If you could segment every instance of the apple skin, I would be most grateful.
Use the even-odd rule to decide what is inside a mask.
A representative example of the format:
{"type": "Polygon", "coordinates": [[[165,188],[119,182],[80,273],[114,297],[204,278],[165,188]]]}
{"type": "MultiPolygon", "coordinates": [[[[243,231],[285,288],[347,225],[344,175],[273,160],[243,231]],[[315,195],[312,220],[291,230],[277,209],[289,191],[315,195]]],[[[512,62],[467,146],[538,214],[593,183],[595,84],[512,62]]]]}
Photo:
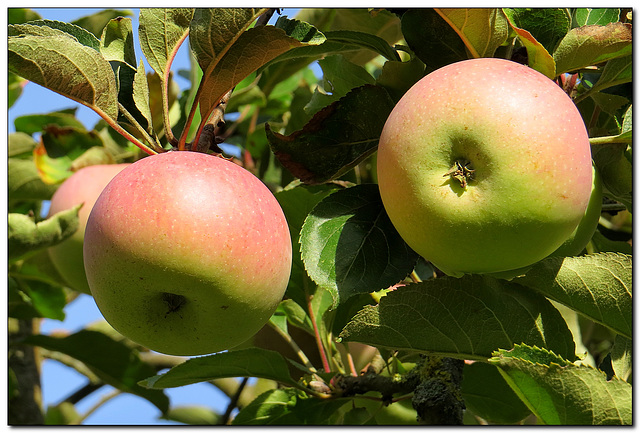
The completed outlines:
{"type": "Polygon", "coordinates": [[[51,216],[61,211],[69,209],[79,204],[85,203],[79,212],[79,228],[70,238],[48,249],[48,253],[51,260],[58,272],[69,285],[73,289],[86,294],[91,294],[84,269],[83,258],[83,243],[86,224],[93,205],[104,188],[112,178],[130,164],[108,164],[106,165],[95,165],[82,168],[74,173],[61,184],[52,197],[48,216],[51,216]]]}
{"type": "Polygon", "coordinates": [[[269,319],[284,295],[291,271],[292,244],[286,219],[275,197],[261,181],[243,168],[221,157],[186,151],[172,151],[143,158],[118,174],[103,191],[93,208],[87,224],[84,248],[85,269],[94,299],[104,317],[117,331],[137,343],[157,352],[185,356],[201,355],[229,349],[252,337],[269,319]]]}
{"type": "Polygon", "coordinates": [[[590,145],[584,123],[572,100],[555,83],[529,67],[505,59],[482,58],[453,63],[430,73],[413,86],[400,100],[385,123],[378,147],[378,181],[383,204],[394,226],[410,247],[448,275],[460,276],[466,273],[490,273],[520,268],[536,262],[552,253],[569,237],[584,215],[591,193],[592,177],[590,145]],[[474,171],[465,188],[460,180],[447,174],[457,161],[466,164],[474,171]]]}

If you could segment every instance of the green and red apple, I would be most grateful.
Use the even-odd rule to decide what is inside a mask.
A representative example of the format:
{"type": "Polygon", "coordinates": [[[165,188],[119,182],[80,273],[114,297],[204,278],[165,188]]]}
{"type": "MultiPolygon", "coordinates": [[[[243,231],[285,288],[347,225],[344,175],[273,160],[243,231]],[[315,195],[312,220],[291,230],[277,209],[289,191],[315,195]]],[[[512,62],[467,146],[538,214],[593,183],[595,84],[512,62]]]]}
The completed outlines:
{"type": "Polygon", "coordinates": [[[482,58],[453,63],[430,73],[413,86],[399,101],[387,120],[380,138],[377,163],[379,188],[384,206],[394,226],[410,247],[448,275],[459,276],[466,273],[491,273],[520,268],[536,262],[554,252],[574,231],[585,214],[593,183],[590,145],[584,123],[574,103],[556,83],[529,67],[505,59],[482,58]]]}
{"type": "Polygon", "coordinates": [[[82,168],[65,180],[56,191],[52,197],[49,212],[49,216],[83,203],[83,207],[79,210],[79,228],[70,238],[48,249],[49,256],[56,269],[71,288],[84,293],[90,294],[83,263],[83,243],[86,223],[93,205],[104,188],[112,178],[130,164],[110,164],[106,165],[95,165],[82,168]]]}
{"type": "Polygon", "coordinates": [[[200,355],[229,349],[251,338],[269,319],[284,295],[291,271],[292,245],[287,221],[275,197],[260,180],[243,168],[221,157],[186,151],[172,151],[143,158],[118,174],[103,191],[93,208],[87,224],[84,248],[85,267],[90,288],[97,305],[105,318],[118,332],[149,349],[172,355],[200,355]]]}

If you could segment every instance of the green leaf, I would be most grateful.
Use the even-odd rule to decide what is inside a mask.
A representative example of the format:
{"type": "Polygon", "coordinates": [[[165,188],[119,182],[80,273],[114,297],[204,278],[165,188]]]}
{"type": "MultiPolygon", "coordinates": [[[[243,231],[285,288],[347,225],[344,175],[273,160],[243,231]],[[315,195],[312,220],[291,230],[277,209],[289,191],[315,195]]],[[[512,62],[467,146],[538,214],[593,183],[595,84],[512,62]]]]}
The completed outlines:
{"type": "Polygon", "coordinates": [[[617,378],[607,381],[606,374],[589,366],[573,364],[544,349],[534,348],[525,348],[521,346],[511,352],[503,350],[496,352],[490,361],[499,367],[501,373],[513,389],[538,418],[538,422],[551,425],[616,425],[632,423],[632,386],[617,378]]]}
{"type": "Polygon", "coordinates": [[[381,298],[378,307],[367,307],[359,312],[340,334],[340,338],[349,341],[357,341],[379,347],[422,351],[462,359],[488,359],[497,348],[510,348],[519,342],[548,348],[570,359],[575,359],[575,347],[571,333],[559,312],[541,295],[512,282],[476,275],[466,275],[461,278],[441,277],[401,287],[381,298]]]}
{"type": "Polygon", "coordinates": [[[400,60],[398,53],[394,50],[386,40],[378,36],[372,34],[350,30],[336,30],[323,33],[329,41],[355,45],[363,48],[367,48],[372,51],[386,58],[387,60],[396,61],[400,60]]]}
{"type": "Polygon", "coordinates": [[[508,11],[510,21],[517,27],[528,31],[550,54],[554,51],[559,42],[567,33],[570,29],[571,25],[571,18],[567,9],[561,8],[513,8],[508,11]]]}
{"type": "Polygon", "coordinates": [[[461,386],[461,390],[465,403],[466,408],[490,423],[501,424],[516,424],[532,413],[506,382],[498,370],[496,366],[482,362],[475,362],[464,366],[463,379],[461,386]]]}
{"type": "Polygon", "coordinates": [[[169,409],[169,401],[162,391],[146,389],[139,386],[137,382],[154,373],[154,367],[141,361],[136,350],[131,349],[121,342],[116,341],[102,333],[96,331],[82,330],[68,336],[60,338],[43,335],[35,335],[27,337],[25,343],[41,347],[66,354],[82,362],[94,372],[104,382],[122,391],[137,395],[148,400],[164,413],[169,409]]]}
{"type": "Polygon", "coordinates": [[[71,236],[79,227],[78,214],[81,204],[70,209],[60,212],[45,220],[37,223],[30,217],[26,215],[14,213],[9,213],[8,218],[8,257],[10,261],[14,261],[30,253],[56,244],[71,236]]]}
{"type": "Polygon", "coordinates": [[[518,283],[536,290],[548,297],[578,312],[628,338],[632,336],[632,259],[630,255],[611,253],[600,253],[580,257],[548,258],[536,264],[522,277],[514,280],[518,283]]]}
{"type": "Polygon", "coordinates": [[[170,408],[167,413],[162,416],[161,419],[177,422],[189,425],[216,425],[221,421],[222,416],[209,408],[208,407],[191,405],[192,406],[175,406],[170,408]]]}
{"type": "Polygon", "coordinates": [[[368,293],[388,288],[402,280],[412,271],[418,258],[417,253],[410,249],[394,228],[383,207],[378,188],[376,184],[366,184],[352,187],[333,193],[316,205],[306,219],[302,229],[300,239],[303,261],[310,277],[319,285],[330,290],[335,298],[342,301],[360,293],[368,293]]]}
{"type": "Polygon", "coordinates": [[[614,8],[576,8],[573,13],[574,27],[589,25],[604,25],[618,21],[620,17],[620,9],[614,8]]]}
{"type": "Polygon", "coordinates": [[[7,156],[10,158],[31,158],[33,151],[37,144],[30,135],[26,134],[22,132],[17,132],[8,134],[8,152],[7,156]]]}
{"type": "Polygon", "coordinates": [[[24,87],[28,82],[28,81],[9,71],[8,76],[8,108],[11,108],[13,105],[21,95],[24,87]]]}
{"type": "Polygon", "coordinates": [[[81,420],[81,416],[77,411],[74,404],[69,402],[64,401],[54,406],[48,406],[46,411],[44,423],[46,425],[71,425],[78,424],[81,420]]]}
{"type": "Polygon", "coordinates": [[[348,61],[341,55],[333,55],[317,61],[323,72],[322,84],[323,92],[316,87],[311,99],[305,107],[307,114],[311,116],[321,109],[345,96],[350,91],[354,88],[367,84],[374,84],[376,80],[362,67],[354,64],[348,61]]]}
{"type": "Polygon", "coordinates": [[[8,32],[9,36],[31,35],[38,36],[56,36],[61,35],[70,37],[81,44],[100,52],[100,41],[91,33],[82,27],[69,23],[59,21],[47,20],[36,20],[25,24],[15,25],[9,25],[8,32]]]}
{"type": "Polygon", "coordinates": [[[460,37],[471,54],[474,58],[485,57],[492,57],[498,47],[506,41],[509,31],[509,26],[508,21],[501,9],[491,8],[437,8],[436,11],[456,32],[460,37]]]}
{"type": "Polygon", "coordinates": [[[308,397],[294,389],[287,388],[267,391],[259,396],[239,412],[233,421],[232,425],[325,425],[330,424],[332,416],[344,405],[351,400],[344,398],[326,400],[308,397]]]}
{"type": "Polygon", "coordinates": [[[434,9],[422,8],[418,9],[410,9],[403,14],[401,20],[402,32],[408,45],[418,58],[427,65],[428,71],[437,69],[448,64],[467,59],[466,47],[464,42],[456,32],[434,9]]]}
{"type": "Polygon", "coordinates": [[[529,31],[519,27],[514,22],[514,20],[511,16],[512,10],[508,9],[503,9],[507,17],[512,28],[516,34],[520,42],[525,48],[527,52],[528,62],[528,66],[536,70],[551,79],[553,79],[557,74],[554,59],[544,46],[538,41],[535,38],[529,31]]]}
{"type": "Polygon", "coordinates": [[[128,18],[119,17],[111,20],[104,28],[100,40],[100,51],[106,60],[113,61],[126,64],[135,69],[137,63],[134,48],[132,21],[128,18]]]}
{"type": "Polygon", "coordinates": [[[615,58],[629,55],[632,51],[632,31],[631,24],[616,22],[604,26],[590,25],[574,28],[566,34],[553,54],[556,65],[556,73],[559,74],[578,70],[585,67],[598,64],[615,58]]]}
{"type": "Polygon", "coordinates": [[[150,105],[150,96],[149,85],[147,78],[143,61],[141,60],[136,71],[132,85],[132,99],[137,112],[141,114],[148,125],[153,125],[153,116],[150,105]]]}
{"type": "Polygon", "coordinates": [[[589,93],[601,91],[604,89],[632,81],[633,75],[632,69],[633,65],[633,59],[631,55],[623,57],[610,60],[606,63],[598,80],[592,88],[589,93]]]}
{"type": "Polygon", "coordinates": [[[285,136],[271,130],[270,124],[266,125],[267,138],[274,153],[282,165],[304,182],[310,184],[323,183],[341,176],[375,151],[381,131],[388,116],[394,106],[394,102],[384,88],[373,85],[364,85],[353,90],[344,97],[315,114],[303,129],[285,136]]]}
{"type": "Polygon", "coordinates": [[[379,75],[376,80],[376,84],[385,88],[396,102],[404,95],[404,93],[424,76],[425,66],[418,58],[413,57],[408,61],[404,62],[390,61],[385,62],[379,75]]]}
{"type": "Polygon", "coordinates": [[[307,304],[306,296],[312,294],[313,284],[306,272],[301,258],[299,241],[300,233],[305,219],[314,206],[324,198],[338,188],[336,185],[325,185],[313,186],[299,185],[294,187],[289,187],[276,193],[275,196],[282,208],[289,226],[292,243],[292,269],[289,283],[287,288],[286,295],[302,306],[307,304]]]}
{"type": "Polygon", "coordinates": [[[41,16],[36,12],[30,9],[24,8],[8,8],[7,12],[8,20],[8,24],[17,24],[35,20],[41,19],[41,16]]]}
{"type": "Polygon", "coordinates": [[[75,116],[76,109],[72,109],[70,110],[65,110],[52,112],[44,114],[32,114],[20,116],[15,118],[14,123],[16,130],[27,134],[33,134],[42,132],[48,125],[56,125],[60,127],[72,127],[81,130],[85,129],[84,125],[75,116]]]}
{"type": "Polygon", "coordinates": [[[104,28],[110,20],[123,16],[132,16],[133,12],[129,10],[102,9],[95,13],[87,16],[85,16],[73,21],[72,23],[87,30],[97,37],[100,37],[104,28]]]}
{"type": "Polygon", "coordinates": [[[609,144],[602,144],[592,145],[592,157],[601,176],[603,183],[603,194],[608,197],[621,202],[626,206],[629,211],[633,210],[632,203],[633,171],[632,164],[625,155],[628,145],[624,143],[613,143],[609,144]]]}
{"type": "Polygon", "coordinates": [[[11,272],[9,277],[8,292],[8,316],[21,319],[46,318],[63,321],[65,317],[66,295],[62,286],[53,282],[45,275],[44,277],[30,270],[25,269],[21,269],[17,272],[11,272]]]}
{"type": "Polygon", "coordinates": [[[50,199],[57,188],[57,185],[45,184],[39,175],[36,166],[32,160],[28,159],[9,158],[7,166],[8,190],[8,198],[10,203],[22,200],[35,201],[46,200],[50,199]]]}
{"type": "Polygon", "coordinates": [[[593,236],[591,242],[595,252],[614,252],[623,253],[629,255],[633,255],[633,247],[628,242],[611,240],[607,238],[598,231],[596,231],[593,236]]]}
{"type": "Polygon", "coordinates": [[[298,383],[291,378],[285,358],[277,352],[256,348],[249,348],[190,359],[161,375],[154,376],[140,381],[140,385],[152,389],[172,388],[219,378],[234,377],[255,377],[274,380],[289,386],[298,387],[298,383]]]}
{"type": "Polygon", "coordinates": [[[617,335],[611,353],[610,351],[611,357],[612,367],[615,373],[615,376],[622,380],[630,382],[633,364],[632,359],[633,348],[632,341],[620,335],[617,335]]]}
{"type": "Polygon", "coordinates": [[[10,71],[84,105],[94,110],[101,116],[116,119],[118,113],[116,80],[110,65],[101,54],[70,37],[62,35],[56,36],[44,36],[27,35],[23,36],[10,36],[8,40],[9,56],[8,63],[10,71]]]}
{"type": "MultiPolygon", "coordinates": [[[[201,117],[208,118],[211,112],[217,105],[221,97],[257,69],[290,49],[307,45],[318,45],[324,41],[325,37],[316,29],[305,23],[280,18],[275,26],[262,26],[246,30],[238,27],[238,35],[224,33],[220,36],[216,33],[210,35],[212,42],[211,46],[198,46],[194,49],[200,65],[204,72],[201,86],[202,92],[199,100],[201,117]],[[233,37],[223,45],[221,38],[233,37]]],[[[198,37],[190,35],[190,41],[196,40],[203,39],[202,34],[198,37]]],[[[195,30],[202,32],[200,26],[196,26],[195,30]]]]}
{"type": "Polygon", "coordinates": [[[189,33],[189,27],[194,10],[187,8],[141,8],[139,16],[139,26],[138,30],[141,49],[152,69],[164,80],[169,72],[171,63],[180,45],[189,33]]]}

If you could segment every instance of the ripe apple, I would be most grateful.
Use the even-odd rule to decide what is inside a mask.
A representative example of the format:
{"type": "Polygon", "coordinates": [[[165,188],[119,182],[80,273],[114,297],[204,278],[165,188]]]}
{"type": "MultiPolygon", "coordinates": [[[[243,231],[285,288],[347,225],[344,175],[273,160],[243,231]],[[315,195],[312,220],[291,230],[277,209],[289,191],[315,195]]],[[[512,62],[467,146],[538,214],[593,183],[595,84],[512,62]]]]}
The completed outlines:
{"type": "Polygon", "coordinates": [[[57,270],[71,288],[84,293],[90,294],[83,263],[83,242],[86,224],[91,210],[100,193],[112,178],[130,164],[110,164],[106,165],[95,165],[82,168],[65,180],[56,191],[52,197],[49,212],[49,216],[64,210],[69,209],[79,204],[85,203],[79,212],[79,228],[70,238],[48,249],[49,257],[57,270]]]}
{"type": "Polygon", "coordinates": [[[260,180],[241,167],[221,157],[186,151],[171,151],[141,159],[117,175],[98,198],[87,223],[84,248],[85,269],[93,297],[106,320],[124,336],[152,350],[172,355],[201,355],[231,348],[247,340],[266,323],[283,297],[290,275],[292,246],[287,222],[277,200],[260,180]]]}
{"type": "Polygon", "coordinates": [[[585,125],[572,100],[552,81],[529,67],[505,59],[483,58],[453,63],[430,73],[413,86],[400,100],[387,120],[380,138],[378,153],[378,181],[383,204],[394,226],[410,247],[447,274],[457,276],[467,273],[488,273],[520,268],[536,262],[552,253],[569,237],[584,215],[590,197],[592,184],[591,152],[585,125]]]}

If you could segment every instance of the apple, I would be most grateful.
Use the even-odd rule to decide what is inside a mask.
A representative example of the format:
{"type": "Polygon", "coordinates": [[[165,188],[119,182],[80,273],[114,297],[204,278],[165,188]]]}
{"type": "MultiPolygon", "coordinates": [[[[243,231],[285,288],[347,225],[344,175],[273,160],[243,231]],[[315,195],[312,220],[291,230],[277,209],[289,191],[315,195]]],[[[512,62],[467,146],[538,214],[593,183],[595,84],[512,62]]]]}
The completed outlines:
{"type": "Polygon", "coordinates": [[[48,249],[49,256],[55,268],[71,288],[80,292],[90,294],[83,263],[83,243],[86,223],[93,205],[104,188],[112,178],[130,164],[110,164],[106,165],[95,165],[81,168],[64,181],[52,196],[49,212],[49,217],[61,211],[69,209],[79,204],[85,203],[79,212],[79,228],[70,238],[48,249]]]}
{"type": "Polygon", "coordinates": [[[597,228],[602,210],[603,187],[601,178],[594,164],[592,169],[593,177],[593,181],[590,199],[586,210],[581,220],[576,228],[557,250],[549,255],[554,256],[571,257],[580,254],[591,240],[597,228]]]}
{"type": "Polygon", "coordinates": [[[201,355],[229,349],[251,338],[269,319],[284,295],[291,271],[292,246],[287,221],[275,197],[260,180],[243,168],[221,157],[186,151],[170,151],[141,159],[118,174],[104,190],[96,202],[87,222],[84,247],[85,270],[94,299],[103,316],[116,330],[136,343],[161,353],[184,356],[201,355]]]}
{"type": "Polygon", "coordinates": [[[591,152],[585,125],[575,105],[557,84],[529,67],[504,59],[482,58],[463,61],[448,65],[429,74],[416,83],[399,101],[386,121],[379,141],[377,169],[380,192],[384,206],[394,226],[410,247],[448,275],[459,276],[465,273],[490,273],[520,268],[536,262],[554,252],[573,232],[584,215],[591,194],[592,182],[591,152]]]}

